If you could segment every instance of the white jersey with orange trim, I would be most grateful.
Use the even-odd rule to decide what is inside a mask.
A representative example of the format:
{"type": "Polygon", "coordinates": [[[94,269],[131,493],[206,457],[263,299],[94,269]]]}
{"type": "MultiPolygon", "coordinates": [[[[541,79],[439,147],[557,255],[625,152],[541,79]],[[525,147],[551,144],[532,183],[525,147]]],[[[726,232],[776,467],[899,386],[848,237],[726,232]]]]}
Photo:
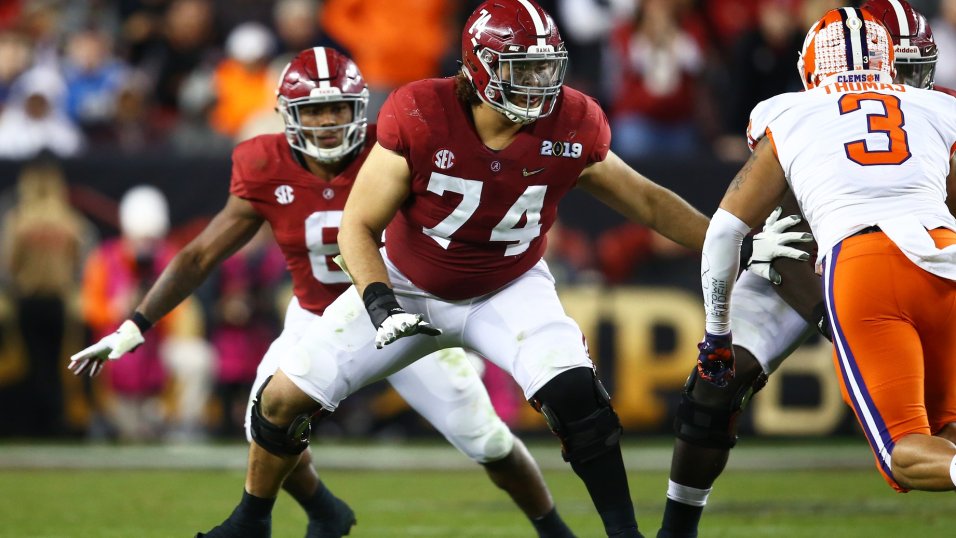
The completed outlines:
{"type": "MultiPolygon", "coordinates": [[[[781,94],[758,104],[752,111],[747,134],[752,149],[763,135],[770,139],[783,170],[818,243],[818,263],[841,240],[867,227],[878,226],[918,265],[937,274],[934,264],[948,264],[956,258],[934,259],[939,254],[926,245],[926,230],[941,227],[956,230],[956,221],[946,207],[946,178],[956,143],[956,98],[942,93],[903,85],[880,82],[878,77],[868,76],[872,80],[854,81],[856,75],[849,73],[836,77],[837,81],[805,92],[781,94]]],[[[943,272],[956,273],[955,267],[943,272]]]]}

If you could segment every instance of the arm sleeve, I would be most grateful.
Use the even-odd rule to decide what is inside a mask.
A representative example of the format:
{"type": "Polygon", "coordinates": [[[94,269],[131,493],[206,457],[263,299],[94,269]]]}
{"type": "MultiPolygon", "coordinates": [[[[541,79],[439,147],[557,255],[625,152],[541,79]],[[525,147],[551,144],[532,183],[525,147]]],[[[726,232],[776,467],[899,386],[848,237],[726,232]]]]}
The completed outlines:
{"type": "Polygon", "coordinates": [[[607,117],[597,102],[592,99],[588,99],[588,117],[596,116],[596,120],[597,126],[595,138],[591,146],[588,156],[587,164],[598,162],[605,160],[610,149],[611,133],[607,117]]]}
{"type": "MultiPolygon", "coordinates": [[[[950,133],[950,143],[951,141],[950,150],[950,155],[951,161],[956,155],[956,121],[952,121],[950,125],[952,129],[950,133]]],[[[949,119],[956,118],[956,93],[950,93],[955,98],[950,100],[952,114],[948,115],[949,119]]]]}
{"type": "Polygon", "coordinates": [[[751,111],[746,131],[748,146],[751,152],[754,151],[761,138],[764,136],[768,128],[768,119],[766,113],[768,106],[766,101],[762,101],[755,106],[751,111]]]}
{"type": "Polygon", "coordinates": [[[396,103],[400,98],[400,91],[397,90],[390,95],[383,105],[379,113],[377,125],[377,142],[384,148],[407,156],[407,146],[401,124],[401,117],[399,114],[400,107],[396,103]]]}
{"type": "Polygon", "coordinates": [[[750,229],[744,222],[731,213],[719,208],[712,218],[705,237],[701,265],[701,283],[705,307],[707,332],[716,335],[724,335],[730,333],[730,300],[732,289],[738,273],[741,243],[750,229]]]}
{"type": "Polygon", "coordinates": [[[245,180],[246,175],[238,146],[232,153],[232,169],[230,183],[230,193],[240,198],[248,199],[249,195],[245,180]]]}

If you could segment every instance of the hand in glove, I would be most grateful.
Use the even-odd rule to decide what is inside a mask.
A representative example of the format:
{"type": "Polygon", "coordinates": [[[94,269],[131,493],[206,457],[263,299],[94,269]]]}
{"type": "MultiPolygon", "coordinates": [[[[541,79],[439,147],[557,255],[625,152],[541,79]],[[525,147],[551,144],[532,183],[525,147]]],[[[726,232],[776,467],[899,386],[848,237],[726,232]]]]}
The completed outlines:
{"type": "Polygon", "coordinates": [[[68,368],[76,375],[81,375],[88,370],[90,378],[96,375],[102,370],[106,360],[115,360],[127,353],[134,350],[144,342],[144,338],[140,329],[132,320],[125,320],[115,332],[103,338],[98,342],[71,356],[68,368]]]}
{"type": "Polygon", "coordinates": [[[793,243],[802,243],[814,241],[812,235],[804,232],[789,232],[785,231],[802,221],[799,216],[791,215],[779,220],[783,208],[777,207],[766,220],[763,229],[753,237],[752,253],[747,263],[747,268],[751,271],[776,285],[781,285],[782,277],[772,266],[772,261],[776,258],[782,257],[805,261],[809,259],[809,253],[786,245],[793,243]]]}
{"type": "Polygon", "coordinates": [[[714,335],[705,332],[705,337],[698,345],[699,352],[697,369],[700,378],[719,387],[724,387],[735,377],[734,362],[734,356],[732,348],[732,338],[730,333],[723,335],[714,335]]]}
{"type": "Polygon", "coordinates": [[[428,323],[421,314],[412,314],[405,311],[398,303],[393,291],[386,284],[379,282],[375,282],[367,286],[363,294],[363,300],[372,322],[377,329],[375,341],[377,348],[381,348],[401,338],[417,334],[424,334],[437,337],[442,331],[428,323]]]}

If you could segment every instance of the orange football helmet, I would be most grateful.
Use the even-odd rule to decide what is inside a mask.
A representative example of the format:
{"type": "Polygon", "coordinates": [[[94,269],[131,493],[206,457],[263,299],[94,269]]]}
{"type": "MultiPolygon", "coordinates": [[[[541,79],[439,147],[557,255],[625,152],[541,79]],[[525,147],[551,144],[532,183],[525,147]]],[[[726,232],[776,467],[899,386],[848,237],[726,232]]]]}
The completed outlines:
{"type": "Polygon", "coordinates": [[[851,73],[845,80],[864,82],[880,80],[890,82],[895,75],[893,41],[886,27],[867,11],[856,8],[846,7],[829,11],[819,20],[811,26],[798,59],[797,66],[805,89],[811,89],[830,81],[831,77],[851,73]]]}

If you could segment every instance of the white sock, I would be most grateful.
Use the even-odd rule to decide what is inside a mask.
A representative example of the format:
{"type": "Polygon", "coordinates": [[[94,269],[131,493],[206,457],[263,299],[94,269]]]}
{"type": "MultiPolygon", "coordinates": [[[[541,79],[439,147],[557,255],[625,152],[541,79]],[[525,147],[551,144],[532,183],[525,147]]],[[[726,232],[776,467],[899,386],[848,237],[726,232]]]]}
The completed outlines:
{"type": "MultiPolygon", "coordinates": [[[[702,489],[685,486],[669,480],[668,483],[667,498],[691,506],[702,507],[706,505],[708,497],[713,488],[702,489]]],[[[951,473],[956,473],[953,469],[951,466],[951,473]]],[[[953,462],[956,463],[956,458],[953,462]]]]}
{"type": "Polygon", "coordinates": [[[949,470],[951,480],[954,484],[954,487],[956,487],[956,456],[954,456],[950,463],[949,470]]]}

